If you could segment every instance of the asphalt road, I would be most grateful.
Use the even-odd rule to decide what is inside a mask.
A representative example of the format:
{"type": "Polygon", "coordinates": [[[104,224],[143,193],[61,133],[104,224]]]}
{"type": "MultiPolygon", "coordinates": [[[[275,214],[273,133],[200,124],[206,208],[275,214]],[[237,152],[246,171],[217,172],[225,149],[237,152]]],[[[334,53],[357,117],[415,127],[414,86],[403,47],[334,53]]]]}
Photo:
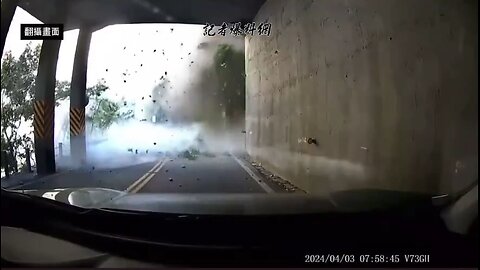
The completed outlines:
{"type": "Polygon", "coordinates": [[[102,168],[100,164],[81,169],[69,170],[63,170],[56,174],[44,177],[16,188],[17,189],[45,189],[66,188],[99,187],[126,191],[134,193],[262,193],[277,192],[281,190],[267,181],[244,160],[233,155],[223,154],[214,156],[200,156],[192,161],[186,158],[158,156],[147,162],[114,168],[102,168]]]}

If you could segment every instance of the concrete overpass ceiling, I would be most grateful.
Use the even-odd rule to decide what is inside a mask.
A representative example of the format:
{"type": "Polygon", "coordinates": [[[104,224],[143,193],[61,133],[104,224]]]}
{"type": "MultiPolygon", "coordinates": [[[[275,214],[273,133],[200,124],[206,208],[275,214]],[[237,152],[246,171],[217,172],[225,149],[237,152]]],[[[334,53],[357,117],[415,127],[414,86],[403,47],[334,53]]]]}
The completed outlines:
{"type": "Polygon", "coordinates": [[[258,10],[266,0],[164,0],[160,1],[150,0],[19,0],[19,6],[44,23],[63,23],[66,31],[79,28],[80,24],[85,23],[95,26],[99,28],[114,24],[147,23],[170,23],[203,24],[207,22],[219,25],[224,22],[248,22],[253,20],[258,10]],[[67,19],[62,19],[59,2],[65,2],[69,4],[67,19]]]}

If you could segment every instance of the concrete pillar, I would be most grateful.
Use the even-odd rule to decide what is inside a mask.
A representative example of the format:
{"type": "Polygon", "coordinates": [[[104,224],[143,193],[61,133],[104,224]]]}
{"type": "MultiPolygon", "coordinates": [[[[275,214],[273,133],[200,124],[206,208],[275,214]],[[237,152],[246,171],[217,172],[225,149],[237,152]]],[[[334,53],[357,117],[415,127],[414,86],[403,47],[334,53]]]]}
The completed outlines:
{"type": "Polygon", "coordinates": [[[55,77],[58,57],[61,41],[59,40],[44,40],[42,46],[36,80],[34,111],[34,126],[35,152],[37,168],[37,174],[41,175],[55,173],[56,169],[55,164],[54,139],[54,129],[55,87],[56,79],[55,77]]]}
{"type": "Polygon", "coordinates": [[[82,27],[79,32],[76,50],[71,84],[70,101],[70,154],[74,165],[85,165],[86,161],[85,118],[85,107],[87,103],[86,96],[86,86],[87,74],[88,56],[92,32],[92,29],[87,27],[82,27]]]}
{"type": "MultiPolygon", "coordinates": [[[[5,45],[6,39],[16,8],[18,4],[18,0],[2,0],[1,5],[1,44],[2,56],[3,54],[4,47],[5,45]]],[[[20,35],[20,33],[17,34],[20,35]]]]}

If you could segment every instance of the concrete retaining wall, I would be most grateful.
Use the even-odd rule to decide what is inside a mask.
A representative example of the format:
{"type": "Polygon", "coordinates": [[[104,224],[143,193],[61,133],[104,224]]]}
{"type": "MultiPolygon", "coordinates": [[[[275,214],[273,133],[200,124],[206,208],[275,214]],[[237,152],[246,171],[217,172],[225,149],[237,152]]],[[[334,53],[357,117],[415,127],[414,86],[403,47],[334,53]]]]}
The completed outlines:
{"type": "Polygon", "coordinates": [[[477,59],[478,31],[477,1],[429,0],[318,0],[312,1],[268,0],[260,10],[255,19],[257,23],[267,20],[272,24],[271,36],[246,37],[246,114],[247,148],[250,155],[268,169],[280,175],[309,192],[317,193],[356,188],[380,188],[438,193],[456,191],[478,177],[478,64],[477,59]],[[316,138],[318,145],[305,143],[306,138],[316,138]]]}

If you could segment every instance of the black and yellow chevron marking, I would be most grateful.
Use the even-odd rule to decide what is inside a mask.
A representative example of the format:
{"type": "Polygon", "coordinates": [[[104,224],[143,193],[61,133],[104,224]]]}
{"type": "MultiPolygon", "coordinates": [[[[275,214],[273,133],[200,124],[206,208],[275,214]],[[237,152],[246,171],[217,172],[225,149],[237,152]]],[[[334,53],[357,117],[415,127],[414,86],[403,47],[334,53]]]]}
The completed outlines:
{"type": "Polygon", "coordinates": [[[35,137],[41,139],[45,138],[49,138],[53,136],[54,122],[54,103],[46,102],[42,100],[34,101],[34,133],[35,137]]]}
{"type": "Polygon", "coordinates": [[[85,109],[83,108],[71,108],[70,111],[70,132],[72,136],[76,136],[81,134],[84,132],[85,126],[85,109]]]}

